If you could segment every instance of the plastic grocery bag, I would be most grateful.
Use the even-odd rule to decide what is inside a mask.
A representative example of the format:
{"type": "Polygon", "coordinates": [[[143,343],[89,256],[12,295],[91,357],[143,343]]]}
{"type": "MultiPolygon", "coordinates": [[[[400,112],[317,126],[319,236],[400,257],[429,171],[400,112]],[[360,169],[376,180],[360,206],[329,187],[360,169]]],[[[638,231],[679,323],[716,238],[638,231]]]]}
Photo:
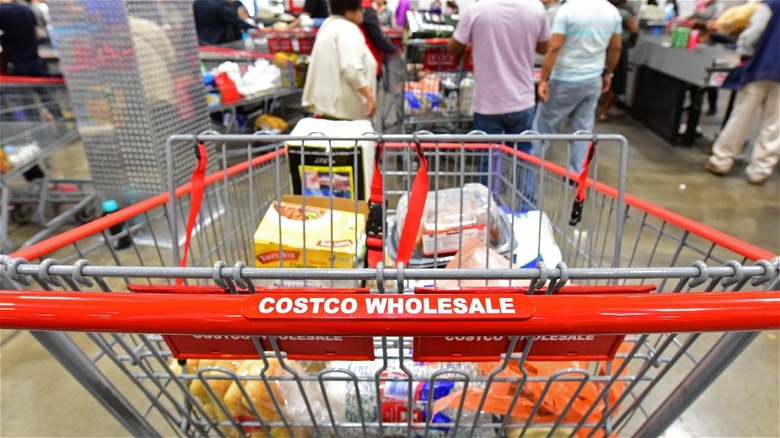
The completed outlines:
{"type": "MultiPolygon", "coordinates": [[[[597,400],[604,386],[602,383],[589,381],[582,385],[582,380],[562,381],[526,381],[514,407],[510,413],[509,409],[520,384],[526,377],[514,361],[495,377],[508,378],[508,381],[494,381],[490,386],[482,410],[483,414],[508,415],[517,422],[527,422],[538,402],[540,407],[530,423],[554,423],[564,412],[576,393],[576,397],[562,420],[568,423],[576,423],[582,420],[593,405],[597,404],[588,417],[587,422],[598,422],[606,406],[605,399],[597,400]],[[543,393],[549,384],[548,389],[539,403],[543,393]]],[[[445,397],[436,401],[434,405],[434,413],[449,408],[457,408],[463,400],[463,410],[476,411],[485,393],[485,388],[471,386],[465,391],[456,391],[445,397]]],[[[566,370],[586,370],[589,362],[577,361],[525,361],[524,366],[528,377],[548,377],[566,370]]],[[[622,393],[625,385],[623,381],[616,381],[611,387],[609,393],[609,403],[612,407],[622,393]]],[[[500,365],[496,363],[479,363],[482,373],[488,375],[500,365]]],[[[613,369],[619,369],[623,361],[622,357],[612,360],[613,369]]],[[[592,429],[582,429],[576,432],[576,436],[587,436],[592,429]]],[[[604,373],[607,368],[606,361],[600,361],[599,366],[599,373],[604,373]]],[[[618,350],[624,352],[631,348],[632,344],[624,342],[618,350]]],[[[624,375],[629,371],[627,366],[622,373],[624,375]]],[[[598,432],[594,436],[600,436],[598,432]]]]}

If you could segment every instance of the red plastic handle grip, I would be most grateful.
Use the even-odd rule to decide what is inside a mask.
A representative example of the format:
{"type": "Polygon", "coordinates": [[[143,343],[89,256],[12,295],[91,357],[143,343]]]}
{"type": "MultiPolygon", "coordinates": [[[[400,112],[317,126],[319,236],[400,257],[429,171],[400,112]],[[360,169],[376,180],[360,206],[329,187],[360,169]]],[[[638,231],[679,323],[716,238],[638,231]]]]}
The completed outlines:
{"type": "MultiPolygon", "coordinates": [[[[290,325],[289,314],[270,313],[247,319],[245,305],[260,306],[261,295],[198,295],[28,291],[0,291],[0,328],[9,329],[180,334],[258,335],[408,336],[529,335],[574,334],[613,334],[767,330],[780,328],[780,291],[725,293],[523,296],[522,311],[515,317],[490,314],[474,315],[431,316],[424,313],[376,314],[367,317],[309,312],[301,315],[290,325]],[[530,317],[525,306],[531,306],[530,317]]],[[[347,299],[356,297],[336,294],[300,294],[294,297],[347,299]]],[[[518,294],[491,295],[517,299],[518,294]]],[[[400,297],[391,295],[371,295],[371,297],[400,297]]],[[[338,303],[332,302],[331,309],[340,308],[338,303]]],[[[265,302],[266,309],[273,307],[271,302],[265,302]]]]}

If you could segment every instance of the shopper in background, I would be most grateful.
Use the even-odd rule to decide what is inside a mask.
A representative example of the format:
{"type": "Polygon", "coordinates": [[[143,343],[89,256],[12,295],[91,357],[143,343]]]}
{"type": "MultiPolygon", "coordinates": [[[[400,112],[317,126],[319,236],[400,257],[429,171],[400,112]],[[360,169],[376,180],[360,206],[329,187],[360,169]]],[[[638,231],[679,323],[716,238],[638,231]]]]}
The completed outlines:
{"type": "MultiPolygon", "coordinates": [[[[447,47],[450,54],[460,55],[471,42],[475,81],[473,129],[490,134],[519,134],[530,129],[535,114],[534,62],[536,53],[542,54],[547,51],[550,32],[544,7],[539,0],[483,0],[464,10],[447,47]]],[[[496,174],[497,169],[489,169],[489,156],[483,155],[478,164],[481,175],[496,174]]],[[[524,142],[513,145],[527,154],[531,149],[531,143],[524,142]]],[[[482,178],[483,185],[488,183],[487,177],[482,178]]],[[[532,190],[527,181],[525,187],[532,190]]]]}
{"type": "Polygon", "coordinates": [[[35,15],[39,34],[38,35],[38,42],[41,44],[49,44],[50,42],[48,27],[50,21],[48,5],[43,0],[26,0],[35,15]]]}
{"type": "Polygon", "coordinates": [[[630,8],[627,0],[609,0],[612,5],[618,8],[622,21],[622,37],[620,58],[614,72],[610,88],[604,95],[602,107],[599,117],[600,122],[606,122],[610,119],[608,113],[618,96],[625,94],[628,71],[628,56],[629,48],[634,47],[639,34],[639,27],[636,16],[630,8]]]}
{"type": "Polygon", "coordinates": [[[377,64],[368,47],[365,38],[360,29],[363,19],[362,0],[331,0],[331,16],[324,21],[318,32],[313,49],[303,92],[302,105],[311,108],[315,115],[324,118],[345,120],[370,119],[374,114],[376,107],[375,97],[377,64]]]}
{"type": "Polygon", "coordinates": [[[410,9],[410,4],[409,0],[400,0],[396,9],[396,26],[402,28],[406,25],[406,14],[410,9]]]}
{"type": "Polygon", "coordinates": [[[193,4],[193,10],[196,28],[200,44],[209,45],[216,45],[228,42],[228,35],[231,27],[239,36],[242,30],[247,30],[256,28],[256,27],[242,20],[238,15],[234,7],[226,0],[195,0],[193,4]]]}
{"type": "MultiPolygon", "coordinates": [[[[241,1],[237,0],[227,0],[230,5],[235,11],[238,17],[243,21],[249,24],[254,26],[256,24],[250,15],[248,11],[241,1]]],[[[241,40],[243,36],[242,34],[243,30],[239,29],[234,26],[229,26],[227,34],[225,38],[226,42],[241,40]]]]}
{"type": "Polygon", "coordinates": [[[49,76],[46,66],[38,53],[38,43],[40,32],[34,12],[28,5],[15,2],[11,0],[0,0],[0,29],[1,33],[0,40],[2,47],[2,70],[5,74],[21,76],[49,76]]]}
{"type": "Polygon", "coordinates": [[[376,6],[375,10],[379,19],[379,21],[383,29],[391,29],[396,27],[396,21],[394,12],[387,6],[386,0],[376,0],[375,2],[376,6]]]}
{"type": "Polygon", "coordinates": [[[664,6],[665,17],[663,21],[671,21],[679,16],[679,9],[676,0],[667,0],[664,6]]]}
{"type": "Polygon", "coordinates": [[[744,146],[755,119],[760,116],[760,131],[754,145],[748,166],[745,170],[749,182],[753,184],[763,184],[772,173],[780,158],[780,55],[780,0],[765,0],[756,10],[750,20],[748,27],[740,34],[737,44],[737,51],[748,60],[733,70],[724,82],[723,87],[728,89],[739,90],[731,116],[715,142],[712,153],[706,165],[706,170],[718,175],[727,175],[734,164],[734,158],[744,146]]]}
{"type": "Polygon", "coordinates": [[[305,0],[302,12],[289,26],[291,28],[319,28],[330,14],[327,0],[305,0]]]}
{"type": "MultiPolygon", "coordinates": [[[[2,49],[0,56],[2,60],[2,73],[7,75],[43,77],[50,76],[44,63],[38,54],[38,43],[39,35],[35,14],[29,6],[9,0],[0,0],[0,45],[2,49]]],[[[40,166],[36,165],[24,172],[25,180],[31,181],[45,177],[40,166]]],[[[59,108],[46,108],[52,118],[54,112],[59,112],[59,108]]],[[[40,98],[47,103],[51,100],[45,95],[40,98]]],[[[45,88],[41,88],[40,92],[46,94],[45,88]]]]}
{"type": "Polygon", "coordinates": [[[449,15],[447,16],[455,15],[459,15],[459,7],[455,1],[454,1],[448,0],[450,1],[446,1],[444,10],[443,11],[443,15],[449,15]]]}
{"type": "Polygon", "coordinates": [[[547,12],[548,22],[550,26],[552,26],[556,14],[561,5],[566,1],[564,0],[542,0],[542,2],[545,6],[547,12]]]}
{"type": "Polygon", "coordinates": [[[377,63],[377,78],[381,75],[382,69],[382,65],[384,57],[389,57],[394,55],[400,50],[387,39],[386,39],[382,30],[377,12],[373,9],[371,0],[362,0],[363,8],[363,21],[360,26],[361,30],[365,37],[367,45],[377,63]]]}
{"type": "MultiPolygon", "coordinates": [[[[555,18],[548,50],[543,60],[542,75],[538,85],[538,93],[541,100],[532,128],[542,134],[554,134],[559,130],[565,119],[569,118],[572,131],[593,131],[596,107],[600,95],[610,89],[612,78],[620,56],[622,35],[621,16],[617,9],[606,0],[568,0],[560,9],[555,18]]],[[[572,142],[568,166],[569,171],[581,173],[587,153],[588,141],[572,142]]],[[[542,156],[550,142],[534,142],[533,154],[542,156]]]]}
{"type": "Polygon", "coordinates": [[[665,21],[667,13],[658,5],[657,0],[648,0],[646,4],[641,7],[638,14],[638,18],[640,22],[651,21],[649,22],[661,21],[665,21]]]}
{"type": "Polygon", "coordinates": [[[697,0],[694,12],[689,18],[689,20],[693,20],[695,24],[696,23],[706,24],[706,22],[710,20],[715,19],[718,13],[718,6],[716,0],[697,0]]]}

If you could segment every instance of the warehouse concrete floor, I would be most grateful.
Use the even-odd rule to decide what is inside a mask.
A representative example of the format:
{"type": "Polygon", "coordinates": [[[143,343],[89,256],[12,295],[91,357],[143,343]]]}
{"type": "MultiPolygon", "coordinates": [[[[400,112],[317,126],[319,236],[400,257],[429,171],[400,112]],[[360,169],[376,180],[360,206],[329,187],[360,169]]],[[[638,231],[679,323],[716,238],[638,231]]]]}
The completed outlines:
{"type": "MultiPolygon", "coordinates": [[[[780,250],[780,177],[777,172],[762,186],[748,185],[740,163],[728,177],[717,177],[703,170],[710,142],[704,137],[693,147],[673,147],[631,118],[615,108],[612,122],[597,125],[597,131],[624,134],[630,142],[628,192],[777,254],[780,250]]],[[[0,436],[128,436],[127,432],[26,332],[3,331],[0,353],[0,436]]],[[[777,332],[763,332],[729,368],[674,424],[665,434],[669,437],[696,436],[780,436],[780,343],[777,332]]],[[[87,172],[79,144],[74,144],[60,151],[53,161],[55,176],[82,176],[87,172]]],[[[11,236],[21,242],[34,231],[32,227],[12,227],[11,236]]],[[[703,122],[704,136],[711,136],[720,121],[712,117],[703,122]]]]}

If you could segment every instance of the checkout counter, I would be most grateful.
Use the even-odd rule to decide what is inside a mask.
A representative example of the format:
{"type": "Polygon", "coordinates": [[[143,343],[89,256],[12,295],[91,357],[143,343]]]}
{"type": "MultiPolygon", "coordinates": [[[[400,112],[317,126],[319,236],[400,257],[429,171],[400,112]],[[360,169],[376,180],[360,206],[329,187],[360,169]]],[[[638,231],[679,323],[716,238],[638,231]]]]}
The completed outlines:
{"type": "Polygon", "coordinates": [[[633,116],[673,144],[693,145],[696,137],[702,106],[703,96],[708,88],[720,86],[728,73],[740,60],[736,52],[722,45],[698,44],[694,51],[670,47],[669,36],[642,34],[634,47],[629,52],[629,75],[626,102],[633,116]],[[684,132],[680,133],[687,93],[690,93],[690,104],[685,122],[686,126],[684,132]]]}

